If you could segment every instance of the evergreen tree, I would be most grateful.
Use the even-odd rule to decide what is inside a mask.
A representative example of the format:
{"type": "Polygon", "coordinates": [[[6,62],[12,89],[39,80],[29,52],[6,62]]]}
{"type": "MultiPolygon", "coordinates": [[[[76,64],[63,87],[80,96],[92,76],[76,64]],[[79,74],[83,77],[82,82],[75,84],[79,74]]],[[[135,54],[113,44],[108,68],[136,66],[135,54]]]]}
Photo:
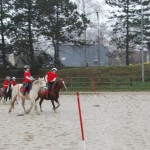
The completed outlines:
{"type": "Polygon", "coordinates": [[[36,22],[36,18],[35,4],[35,0],[19,0],[13,2],[14,9],[14,13],[12,13],[12,26],[10,35],[12,39],[11,41],[13,42],[15,50],[17,51],[18,55],[20,55],[23,63],[26,64],[30,64],[33,68],[34,66],[34,49],[33,44],[35,40],[34,38],[35,32],[34,30],[36,22]]]}
{"type": "Polygon", "coordinates": [[[143,19],[143,45],[147,47],[148,52],[149,56],[149,62],[150,60],[150,10],[149,12],[150,8],[150,1],[148,0],[144,0],[142,4],[143,8],[143,17],[142,15],[143,19]]]}
{"type": "Polygon", "coordinates": [[[68,0],[37,0],[37,3],[39,15],[38,21],[40,19],[38,28],[40,29],[40,36],[41,34],[43,35],[49,40],[51,40],[54,47],[54,62],[56,67],[60,67],[59,52],[59,48],[60,44],[65,43],[71,42],[75,42],[71,36],[81,36],[81,35],[87,26],[88,21],[89,22],[84,14],[80,14],[78,13],[76,4],[73,3],[68,0]]]}
{"type": "Polygon", "coordinates": [[[0,50],[2,54],[2,61],[4,66],[6,66],[7,63],[6,58],[7,43],[8,43],[6,39],[7,35],[8,28],[9,26],[10,19],[11,15],[10,17],[10,12],[9,12],[11,8],[11,0],[0,0],[0,32],[1,40],[0,44],[1,46],[0,50]]]}
{"type": "Polygon", "coordinates": [[[132,51],[136,45],[136,42],[139,41],[139,36],[137,38],[137,33],[139,34],[139,20],[136,19],[139,18],[140,14],[137,10],[136,6],[137,7],[139,3],[139,1],[135,0],[106,0],[106,3],[113,7],[115,7],[114,11],[111,13],[113,14],[111,18],[111,19],[116,20],[112,26],[113,28],[113,33],[115,38],[112,38],[112,41],[117,45],[117,49],[125,49],[126,55],[126,64],[128,67],[129,63],[129,57],[132,52],[132,51]],[[136,13],[138,12],[138,14],[136,13]],[[137,30],[138,28],[138,32],[137,30]]]}

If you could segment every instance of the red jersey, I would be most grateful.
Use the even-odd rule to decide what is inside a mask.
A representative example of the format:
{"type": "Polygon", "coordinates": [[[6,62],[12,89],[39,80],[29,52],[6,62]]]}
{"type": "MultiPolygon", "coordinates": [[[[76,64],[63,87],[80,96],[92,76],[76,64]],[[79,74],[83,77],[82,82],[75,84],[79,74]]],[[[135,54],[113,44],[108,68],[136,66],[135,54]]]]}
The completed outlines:
{"type": "Polygon", "coordinates": [[[4,89],[8,88],[10,81],[6,80],[5,80],[3,84],[3,88],[6,88],[4,89]]]}
{"type": "Polygon", "coordinates": [[[54,78],[58,77],[57,76],[57,74],[51,71],[47,73],[47,82],[52,82],[54,78]]]}
{"type": "Polygon", "coordinates": [[[31,76],[30,72],[26,71],[24,73],[24,78],[23,83],[32,82],[30,80],[26,78],[27,76],[30,77],[31,76]]]}
{"type": "Polygon", "coordinates": [[[15,82],[17,81],[12,80],[11,83],[14,87],[17,83],[15,82]]]}

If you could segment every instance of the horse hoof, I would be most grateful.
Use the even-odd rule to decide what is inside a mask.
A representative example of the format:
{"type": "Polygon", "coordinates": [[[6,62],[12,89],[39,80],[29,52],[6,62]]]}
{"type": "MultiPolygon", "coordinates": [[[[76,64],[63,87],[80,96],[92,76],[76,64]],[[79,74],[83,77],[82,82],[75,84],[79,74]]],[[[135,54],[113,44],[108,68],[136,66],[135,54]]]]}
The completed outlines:
{"type": "Polygon", "coordinates": [[[19,114],[16,116],[24,116],[24,114],[19,114]]]}
{"type": "Polygon", "coordinates": [[[11,109],[9,109],[8,113],[11,113],[11,109]]]}

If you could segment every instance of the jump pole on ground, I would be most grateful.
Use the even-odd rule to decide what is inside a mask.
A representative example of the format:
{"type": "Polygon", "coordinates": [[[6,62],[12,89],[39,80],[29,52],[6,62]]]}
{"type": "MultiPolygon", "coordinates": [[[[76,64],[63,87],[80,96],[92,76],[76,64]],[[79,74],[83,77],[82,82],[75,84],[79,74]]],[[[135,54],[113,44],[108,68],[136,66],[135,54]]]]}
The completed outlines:
{"type": "Polygon", "coordinates": [[[80,123],[81,133],[83,145],[83,150],[86,150],[85,140],[84,136],[84,132],[82,120],[82,114],[80,104],[79,92],[76,92],[77,96],[78,107],[79,115],[80,123]]]}

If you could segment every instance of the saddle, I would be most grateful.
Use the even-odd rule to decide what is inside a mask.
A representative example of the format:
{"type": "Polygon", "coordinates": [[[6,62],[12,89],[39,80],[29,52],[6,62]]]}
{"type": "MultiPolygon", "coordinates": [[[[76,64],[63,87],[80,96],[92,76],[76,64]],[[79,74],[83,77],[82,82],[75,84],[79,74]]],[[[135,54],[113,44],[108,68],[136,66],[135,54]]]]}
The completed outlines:
{"type": "Polygon", "coordinates": [[[39,90],[39,95],[45,95],[47,99],[50,99],[50,98],[55,98],[59,96],[54,93],[54,91],[52,90],[50,91],[50,95],[49,95],[48,88],[47,87],[41,87],[41,89],[39,90]],[[51,96],[49,97],[49,96],[51,96]]]}
{"type": "Polygon", "coordinates": [[[47,87],[41,87],[40,91],[39,89],[39,94],[41,94],[48,95],[48,91],[47,87]]]}
{"type": "Polygon", "coordinates": [[[21,86],[20,91],[22,93],[26,92],[26,88],[23,86],[21,86]]]}
{"type": "Polygon", "coordinates": [[[25,97],[26,93],[29,94],[31,89],[31,86],[28,92],[26,88],[23,84],[20,89],[20,91],[25,97]]]}

